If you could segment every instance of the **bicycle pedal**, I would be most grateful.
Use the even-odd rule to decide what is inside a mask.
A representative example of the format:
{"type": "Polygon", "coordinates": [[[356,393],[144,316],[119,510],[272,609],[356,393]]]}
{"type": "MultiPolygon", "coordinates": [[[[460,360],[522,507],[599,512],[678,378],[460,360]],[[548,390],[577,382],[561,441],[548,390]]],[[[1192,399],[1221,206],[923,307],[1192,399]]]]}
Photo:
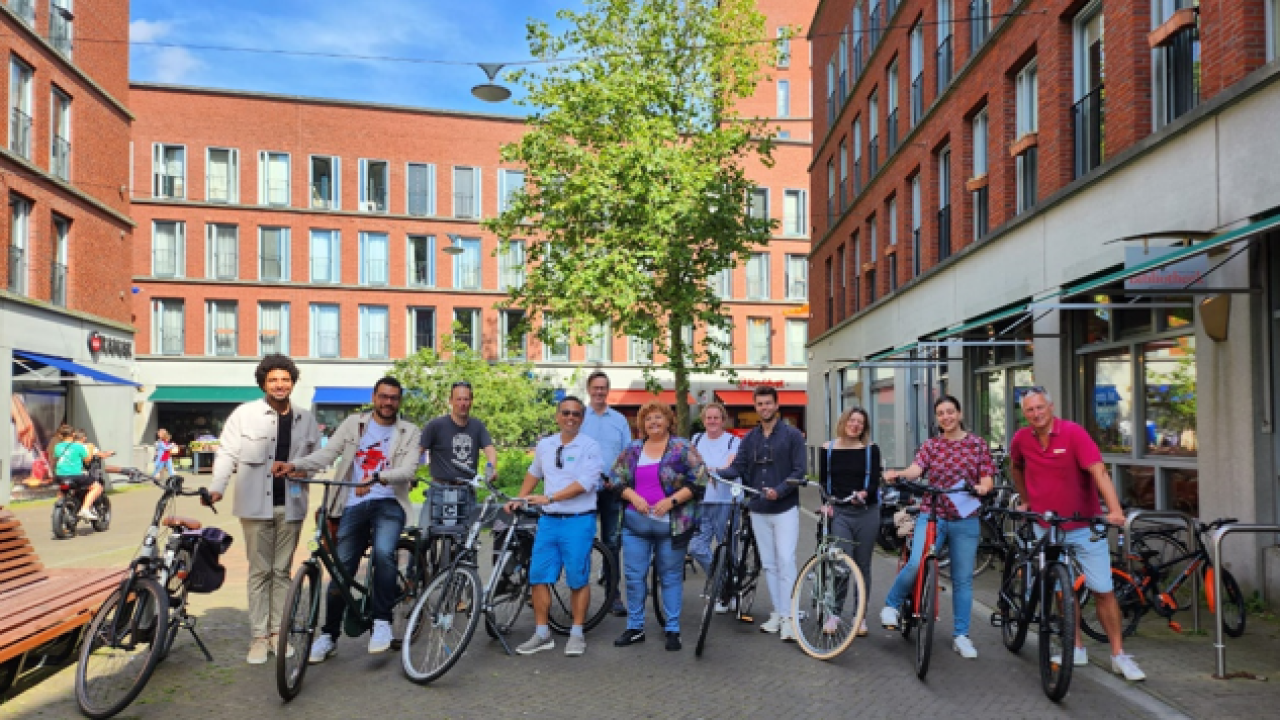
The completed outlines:
{"type": "Polygon", "coordinates": [[[993,628],[1001,628],[1003,625],[1003,618],[1000,614],[996,613],[992,613],[990,617],[990,623],[993,628]]]}
{"type": "Polygon", "coordinates": [[[1181,634],[1183,630],[1181,624],[1175,621],[1171,620],[1168,623],[1168,628],[1174,632],[1181,634]]]}
{"type": "Polygon", "coordinates": [[[739,615],[737,619],[741,622],[749,624],[754,624],[754,617],[750,615],[739,615]]]}

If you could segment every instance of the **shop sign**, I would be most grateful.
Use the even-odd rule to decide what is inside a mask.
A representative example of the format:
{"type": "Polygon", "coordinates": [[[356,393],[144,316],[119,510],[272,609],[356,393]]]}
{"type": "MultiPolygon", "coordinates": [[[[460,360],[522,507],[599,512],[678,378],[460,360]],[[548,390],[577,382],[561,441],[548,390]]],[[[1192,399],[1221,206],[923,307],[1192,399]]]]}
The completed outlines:
{"type": "MultiPolygon", "coordinates": [[[[1203,279],[1208,270],[1208,257],[1203,254],[1198,254],[1185,260],[1164,267],[1154,268],[1125,280],[1125,290],[1148,290],[1196,288],[1204,287],[1203,279]]],[[[1175,247],[1127,247],[1125,251],[1125,267],[1129,269],[1183,249],[1175,247]]]]}
{"type": "Polygon", "coordinates": [[[95,358],[100,355],[105,355],[109,357],[132,358],[133,354],[132,342],[103,336],[98,331],[93,331],[88,335],[87,345],[90,352],[95,358]]]}
{"type": "Polygon", "coordinates": [[[780,380],[766,380],[744,379],[739,381],[737,385],[739,389],[752,389],[758,387],[766,387],[781,388],[785,386],[785,382],[780,380]]]}

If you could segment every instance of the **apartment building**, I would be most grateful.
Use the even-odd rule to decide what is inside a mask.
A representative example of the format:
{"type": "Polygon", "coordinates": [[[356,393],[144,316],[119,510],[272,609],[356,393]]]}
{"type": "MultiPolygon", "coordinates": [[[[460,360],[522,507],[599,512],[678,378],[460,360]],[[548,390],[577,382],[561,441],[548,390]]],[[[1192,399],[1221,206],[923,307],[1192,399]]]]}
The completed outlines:
{"type": "MultiPolygon", "coordinates": [[[[816,98],[811,194],[826,211],[815,218],[811,271],[811,418],[824,418],[853,403],[868,407],[888,463],[904,464],[930,431],[932,399],[945,391],[961,398],[972,430],[1003,446],[1022,423],[1018,400],[1031,385],[1049,388],[1060,415],[1084,424],[1100,446],[1125,502],[1138,507],[1273,523],[1280,515],[1280,440],[1276,434],[1280,254],[1274,250],[1280,224],[1280,148],[1273,140],[1280,95],[1276,0],[1198,3],[1191,0],[828,0],[819,6],[811,27],[816,98]]],[[[1263,541],[1240,539],[1232,557],[1236,576],[1256,586],[1263,541]]]]}

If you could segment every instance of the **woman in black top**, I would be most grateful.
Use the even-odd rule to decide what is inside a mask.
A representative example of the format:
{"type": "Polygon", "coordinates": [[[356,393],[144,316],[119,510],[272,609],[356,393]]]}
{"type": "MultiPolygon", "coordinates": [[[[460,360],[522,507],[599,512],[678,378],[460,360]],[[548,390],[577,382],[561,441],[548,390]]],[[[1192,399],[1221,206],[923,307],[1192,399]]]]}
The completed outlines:
{"type": "MultiPolygon", "coordinates": [[[[834,506],[830,529],[831,534],[851,542],[841,548],[853,558],[864,578],[866,593],[871,593],[871,559],[879,526],[878,489],[881,479],[882,465],[879,448],[869,441],[869,416],[862,408],[851,408],[842,414],[836,426],[836,437],[824,444],[819,456],[819,479],[831,497],[841,500],[852,497],[852,504],[839,504],[834,506]]],[[[827,631],[835,632],[840,618],[833,616],[828,622],[833,626],[827,631]]],[[[868,631],[864,620],[856,633],[864,637],[868,631]]],[[[838,602],[843,603],[844,597],[839,597],[838,602]]]]}

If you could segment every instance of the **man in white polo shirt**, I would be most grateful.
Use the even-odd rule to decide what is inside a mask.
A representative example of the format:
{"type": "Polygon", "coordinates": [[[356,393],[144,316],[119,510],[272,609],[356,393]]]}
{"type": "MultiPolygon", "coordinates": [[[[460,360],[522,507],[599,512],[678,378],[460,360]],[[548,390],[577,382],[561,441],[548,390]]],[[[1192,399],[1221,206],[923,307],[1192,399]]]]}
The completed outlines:
{"type": "MultiPolygon", "coordinates": [[[[530,567],[530,580],[536,624],[534,636],[516,649],[519,654],[528,655],[556,647],[549,628],[550,588],[564,571],[571,594],[572,626],[565,655],[578,656],[586,652],[583,626],[590,599],[590,559],[596,524],[597,492],[603,467],[599,444],[580,432],[585,408],[584,402],[569,395],[558,403],[555,420],[561,432],[542,438],[536,446],[534,459],[522,485],[519,497],[528,499],[530,504],[544,507],[539,521],[530,567]],[[542,495],[530,494],[540,481],[544,483],[542,495]]],[[[513,511],[517,504],[511,503],[507,510],[513,511]]]]}

